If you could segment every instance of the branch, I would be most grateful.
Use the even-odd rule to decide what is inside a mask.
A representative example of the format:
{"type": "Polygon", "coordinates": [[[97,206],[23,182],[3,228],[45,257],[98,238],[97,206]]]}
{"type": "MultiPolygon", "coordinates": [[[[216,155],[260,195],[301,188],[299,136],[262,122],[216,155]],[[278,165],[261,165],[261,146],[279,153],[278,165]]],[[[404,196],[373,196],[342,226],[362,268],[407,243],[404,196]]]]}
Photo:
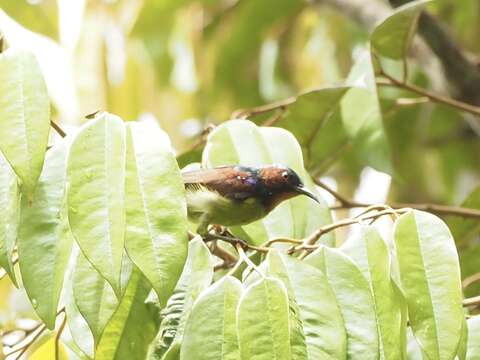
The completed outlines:
{"type": "Polygon", "coordinates": [[[272,122],[276,122],[286,109],[289,105],[294,104],[298,97],[291,97],[286,99],[276,102],[256,107],[248,109],[239,109],[233,112],[231,116],[233,118],[247,118],[251,117],[276,110],[280,110],[280,116],[276,118],[274,117],[275,120],[268,120],[264,126],[269,126],[273,125],[272,122]]]}
{"type": "Polygon", "coordinates": [[[476,296],[474,297],[468,298],[463,300],[463,305],[464,307],[473,306],[479,306],[480,304],[480,296],[476,296]]]}
{"type": "MultiPolygon", "coordinates": [[[[419,19],[418,25],[420,34],[431,49],[440,60],[443,66],[447,78],[457,89],[459,97],[465,101],[472,104],[480,105],[480,70],[476,63],[468,59],[463,50],[455,41],[449,33],[448,29],[436,18],[424,10],[419,19]]],[[[409,2],[412,0],[389,0],[393,6],[399,6],[409,2]]]]}
{"type": "Polygon", "coordinates": [[[66,133],[59,125],[52,120],[50,120],[50,124],[51,126],[62,138],[66,137],[67,134],[66,133]]]}
{"type": "Polygon", "coordinates": [[[387,79],[386,81],[377,80],[377,85],[382,86],[391,86],[404,89],[422,96],[427,98],[431,101],[437,103],[448,105],[455,108],[472,114],[480,117],[480,107],[476,106],[451,98],[439,95],[417,86],[416,85],[401,81],[396,79],[390,75],[384,72],[384,71],[380,66],[379,75],[387,79]]]}
{"type": "MultiPolygon", "coordinates": [[[[471,208],[424,203],[406,203],[394,202],[386,204],[390,207],[394,209],[410,208],[430,212],[439,215],[454,215],[466,218],[480,219],[480,210],[471,208]]],[[[332,209],[339,209],[358,208],[376,206],[375,204],[357,202],[342,195],[332,189],[322,182],[317,179],[314,179],[315,184],[330,193],[339,203],[339,204],[332,207],[332,209]]]]}
{"type": "Polygon", "coordinates": [[[475,283],[479,282],[480,280],[480,272],[478,273],[476,273],[465,278],[462,282],[462,286],[464,289],[475,283]]]}

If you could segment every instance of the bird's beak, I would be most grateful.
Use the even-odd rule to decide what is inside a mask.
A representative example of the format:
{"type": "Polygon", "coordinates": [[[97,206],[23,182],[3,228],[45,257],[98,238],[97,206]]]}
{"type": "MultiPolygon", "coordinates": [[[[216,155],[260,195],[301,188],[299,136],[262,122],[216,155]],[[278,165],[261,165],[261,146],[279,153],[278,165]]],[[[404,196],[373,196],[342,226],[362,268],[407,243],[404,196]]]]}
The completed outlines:
{"type": "Polygon", "coordinates": [[[300,194],[302,194],[309,197],[310,198],[314,200],[318,203],[319,203],[319,201],[316,195],[312,192],[304,187],[303,186],[299,186],[297,187],[296,188],[296,192],[300,194]]]}

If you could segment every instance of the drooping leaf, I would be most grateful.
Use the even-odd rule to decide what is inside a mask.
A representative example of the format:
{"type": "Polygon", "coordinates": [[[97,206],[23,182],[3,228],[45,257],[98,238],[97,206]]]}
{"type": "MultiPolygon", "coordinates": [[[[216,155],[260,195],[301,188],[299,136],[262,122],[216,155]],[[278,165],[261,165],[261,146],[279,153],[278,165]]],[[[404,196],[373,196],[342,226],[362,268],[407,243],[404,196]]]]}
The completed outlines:
{"type": "Polygon", "coordinates": [[[161,130],[155,126],[131,123],[127,126],[126,188],[125,192],[126,214],[126,224],[125,245],[129,256],[153,286],[163,308],[173,290],[182,270],[187,250],[187,232],[186,207],[184,195],[184,185],[172,151],[164,144],[158,141],[161,136],[161,130]]]}
{"type": "Polygon", "coordinates": [[[438,359],[452,359],[456,355],[459,344],[464,316],[462,305],[462,292],[458,257],[454,241],[448,228],[442,220],[429,213],[413,210],[401,216],[395,224],[395,243],[400,271],[401,284],[407,300],[410,324],[417,339],[422,349],[428,357],[438,359]]]}
{"type": "Polygon", "coordinates": [[[66,167],[67,145],[63,142],[50,149],[47,154],[43,170],[31,199],[23,198],[22,203],[18,243],[19,263],[24,287],[37,314],[50,329],[54,328],[59,299],[63,284],[65,272],[70,254],[73,240],[68,223],[66,201],[66,167]]]}
{"type": "Polygon", "coordinates": [[[268,275],[281,281],[285,287],[287,291],[289,306],[289,315],[290,341],[291,357],[294,359],[304,359],[308,358],[306,337],[298,303],[283,261],[277,251],[272,249],[267,256],[267,260],[262,265],[266,263],[264,266],[268,275]]]}
{"type": "Polygon", "coordinates": [[[192,310],[193,303],[200,293],[209,286],[212,281],[213,275],[213,258],[203,241],[199,236],[189,242],[188,255],[183,271],[172,295],[168,301],[166,307],[162,310],[161,314],[163,318],[156,338],[153,344],[149,359],[153,360],[166,359],[178,359],[186,322],[192,310]]]}
{"type": "Polygon", "coordinates": [[[238,280],[230,276],[228,276],[217,282],[203,292],[196,301],[193,307],[185,326],[184,339],[181,345],[180,358],[186,360],[192,359],[205,360],[234,360],[238,359],[239,353],[236,323],[236,312],[238,302],[242,293],[242,285],[238,280]]]}
{"type": "Polygon", "coordinates": [[[97,347],[95,357],[96,360],[122,360],[126,359],[137,360],[144,360],[147,354],[148,346],[153,339],[157,330],[155,322],[145,302],[151,288],[151,286],[138,269],[134,268],[131,275],[125,292],[115,312],[106,325],[97,347]]]}
{"type": "Polygon", "coordinates": [[[105,327],[118,305],[118,300],[113,291],[110,284],[102,277],[85,257],[82,253],[79,252],[73,276],[73,294],[75,303],[83,317],[87,323],[93,335],[95,344],[98,344],[105,327]]]}
{"type": "Polygon", "coordinates": [[[17,228],[19,220],[20,197],[16,175],[0,151],[0,208],[3,209],[3,214],[0,218],[0,267],[4,269],[8,274],[13,283],[16,285],[16,281],[12,258],[17,236],[17,228]]]}
{"type": "Polygon", "coordinates": [[[375,304],[379,334],[380,348],[381,355],[383,359],[397,359],[401,358],[402,349],[399,340],[401,338],[402,316],[399,304],[400,299],[395,299],[399,294],[395,291],[390,272],[390,264],[391,260],[387,246],[374,227],[368,226],[363,226],[357,235],[349,239],[342,247],[341,250],[352,258],[369,282],[371,287],[375,304]]]}
{"type": "Polygon", "coordinates": [[[23,191],[29,198],[33,193],[34,189],[42,169],[48,138],[50,123],[50,104],[44,81],[35,57],[30,53],[10,48],[0,55],[0,105],[0,149],[20,179],[23,191]]]}
{"type": "Polygon", "coordinates": [[[371,35],[370,42],[371,40],[372,49],[380,55],[394,59],[401,59],[405,58],[415,32],[419,16],[424,7],[431,0],[420,0],[411,2],[398,8],[390,15],[379,24],[375,28],[371,35]]]}
{"type": "MultiPolygon", "coordinates": [[[[304,168],[300,146],[291,133],[283,129],[268,127],[258,127],[250,121],[240,120],[231,120],[219,126],[209,134],[208,140],[203,155],[203,167],[238,164],[249,166],[256,166],[268,164],[280,164],[288,166],[297,172],[310,190],[314,191],[314,187],[304,168]]],[[[237,233],[247,234],[252,242],[259,244],[275,237],[284,237],[303,238],[319,227],[331,222],[330,212],[325,202],[318,204],[312,200],[303,196],[300,196],[284,202],[263,219],[242,227],[237,233]]],[[[329,235],[321,240],[328,244],[334,244],[333,235],[329,235]]]]}
{"type": "Polygon", "coordinates": [[[341,116],[347,136],[352,140],[352,150],[361,162],[383,172],[390,173],[392,172],[390,148],[384,127],[381,110],[379,103],[375,80],[375,76],[370,53],[365,50],[357,59],[351,70],[346,83],[352,87],[343,98],[341,104],[341,116]]]}
{"type": "Polygon", "coordinates": [[[467,352],[466,357],[467,360],[472,360],[480,358],[480,316],[476,316],[467,320],[468,328],[467,352]]]}
{"type": "Polygon", "coordinates": [[[121,119],[116,116],[107,113],[103,113],[90,122],[78,133],[71,146],[69,156],[67,173],[69,185],[68,194],[69,221],[73,234],[83,253],[105,279],[109,282],[116,293],[120,294],[120,277],[122,257],[124,245],[125,211],[125,198],[124,194],[125,178],[125,158],[126,150],[124,126],[121,119]]]}
{"type": "Polygon", "coordinates": [[[268,255],[268,274],[282,281],[286,287],[290,301],[290,308],[292,308],[292,302],[297,305],[300,322],[305,339],[308,359],[321,359],[325,358],[336,359],[342,359],[346,357],[346,349],[347,345],[345,327],[341,312],[333,291],[325,275],[316,268],[289,256],[283,255],[271,250],[268,255]]]}
{"type": "Polygon", "coordinates": [[[289,314],[289,306],[287,292],[285,287],[282,282],[274,278],[266,277],[248,287],[239,302],[237,316],[238,316],[237,323],[241,360],[260,359],[269,359],[288,360],[292,359],[292,355],[290,343],[289,314]]]}
{"type": "MultiPolygon", "coordinates": [[[[451,231],[454,238],[457,244],[461,245],[466,244],[480,231],[480,221],[477,219],[471,219],[460,217],[455,217],[451,216],[448,222],[448,226],[451,231]]],[[[470,193],[462,203],[461,206],[467,208],[480,209],[480,185],[470,193]]]]}
{"type": "Polygon", "coordinates": [[[379,359],[379,340],[375,310],[375,302],[368,281],[353,261],[339,250],[325,247],[321,247],[305,259],[306,262],[316,267],[325,273],[334,292],[344,320],[347,337],[347,358],[356,358],[356,355],[361,354],[364,359],[379,359]]]}

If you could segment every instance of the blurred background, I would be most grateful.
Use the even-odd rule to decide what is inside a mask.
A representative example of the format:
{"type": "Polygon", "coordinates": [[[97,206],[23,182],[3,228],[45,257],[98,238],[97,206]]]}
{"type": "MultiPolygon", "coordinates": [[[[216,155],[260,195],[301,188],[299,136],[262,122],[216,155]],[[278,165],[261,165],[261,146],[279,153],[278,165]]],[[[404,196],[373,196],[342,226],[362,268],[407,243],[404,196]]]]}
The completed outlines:
{"type": "MultiPolygon", "coordinates": [[[[156,121],[167,132],[178,155],[188,152],[188,159],[197,160],[199,152],[191,151],[206,127],[228,120],[236,110],[255,107],[287,98],[310,89],[341,84],[361,50],[365,48],[371,27],[392,8],[387,0],[125,0],[0,0],[0,27],[6,43],[34,51],[43,71],[53,104],[53,118],[69,133],[86,121],[85,116],[103,108],[127,120],[156,121]]],[[[480,123],[478,119],[448,107],[425,102],[397,101],[413,95],[397,89],[379,88],[384,124],[392,151],[393,171],[389,174],[381,173],[366,166],[363,159],[343,149],[328,155],[315,170],[316,175],[346,196],[374,203],[390,201],[460,204],[473,192],[468,201],[469,207],[480,207],[480,123]]],[[[429,12],[435,16],[470,62],[480,67],[480,0],[437,0],[428,5],[429,12]]],[[[439,59],[420,39],[414,44],[409,61],[410,81],[438,93],[456,97],[463,96],[439,59]]],[[[479,222],[447,218],[456,226],[464,276],[479,271],[475,259],[480,258],[479,222]]],[[[16,303],[13,297],[0,296],[0,308],[5,309],[5,302],[16,303]]],[[[267,116],[256,116],[253,121],[261,124],[267,116]]],[[[472,287],[471,294],[478,295],[479,288],[472,287]]],[[[11,287],[4,278],[0,287],[11,287]]],[[[399,64],[391,63],[391,69],[399,68],[399,64]]],[[[11,315],[2,311],[3,318],[11,315]]]]}

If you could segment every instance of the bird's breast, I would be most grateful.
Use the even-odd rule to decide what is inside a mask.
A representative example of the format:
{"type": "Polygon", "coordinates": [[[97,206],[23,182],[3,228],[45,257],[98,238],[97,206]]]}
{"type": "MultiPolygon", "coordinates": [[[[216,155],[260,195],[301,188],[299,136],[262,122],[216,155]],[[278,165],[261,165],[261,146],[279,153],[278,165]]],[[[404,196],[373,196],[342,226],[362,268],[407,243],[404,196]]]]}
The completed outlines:
{"type": "Polygon", "coordinates": [[[189,219],[197,223],[203,217],[208,217],[210,223],[228,226],[244,225],[264,217],[267,213],[266,208],[260,200],[254,197],[250,197],[243,200],[230,199],[219,194],[218,192],[212,191],[202,187],[194,190],[187,190],[186,195],[189,219]]]}

